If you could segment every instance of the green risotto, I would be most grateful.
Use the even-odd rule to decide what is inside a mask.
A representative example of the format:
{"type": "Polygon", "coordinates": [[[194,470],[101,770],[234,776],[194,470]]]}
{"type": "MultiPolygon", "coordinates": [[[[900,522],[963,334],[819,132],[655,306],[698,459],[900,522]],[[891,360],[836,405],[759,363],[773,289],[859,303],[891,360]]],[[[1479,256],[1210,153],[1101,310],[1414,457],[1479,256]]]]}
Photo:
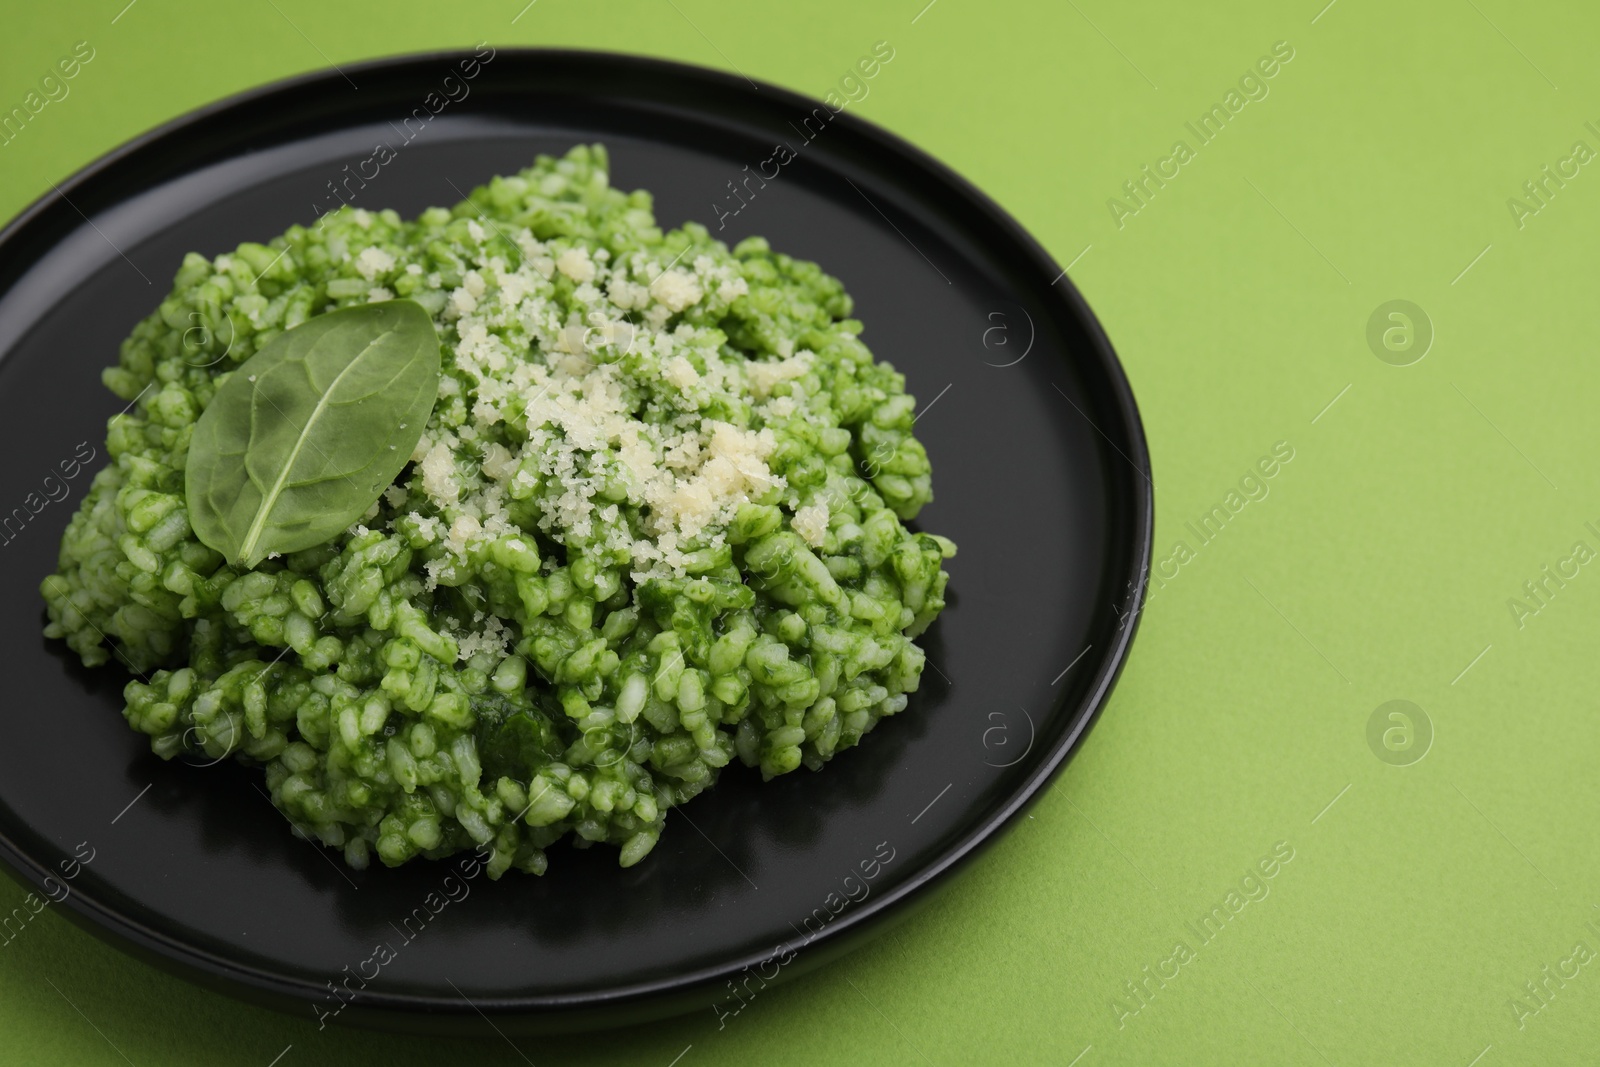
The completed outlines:
{"type": "Polygon", "coordinates": [[[649,193],[611,188],[604,148],[580,146],[411,220],[345,206],[273,240],[209,259],[189,254],[160,308],[137,326],[103,381],[131,406],[107,425],[109,456],[62,539],[58,572],[43,581],[49,625],[91,667],[115,659],[139,676],[125,687],[125,719],[163,756],[261,765],[274,803],[300,834],[338,849],[353,868],[484,848],[490,873],[546,870],[546,847],[562,838],[618,845],[623,867],[639,862],[655,845],[669,810],[706,790],[733,759],[770,776],[821,765],[907,705],[925,663],[914,640],[943,609],[951,542],[904,526],[931,499],[930,470],[901,373],[871,357],[839,281],[752,238],[729,250],[695,223],[666,233],[655,224],[649,193]],[[210,487],[247,484],[238,459],[198,422],[235,375],[245,377],[326,313],[373,304],[405,309],[437,334],[439,356],[416,420],[368,507],[326,540],[245,561],[218,549],[196,511],[231,506],[235,489],[193,497],[202,448],[210,487]]]}

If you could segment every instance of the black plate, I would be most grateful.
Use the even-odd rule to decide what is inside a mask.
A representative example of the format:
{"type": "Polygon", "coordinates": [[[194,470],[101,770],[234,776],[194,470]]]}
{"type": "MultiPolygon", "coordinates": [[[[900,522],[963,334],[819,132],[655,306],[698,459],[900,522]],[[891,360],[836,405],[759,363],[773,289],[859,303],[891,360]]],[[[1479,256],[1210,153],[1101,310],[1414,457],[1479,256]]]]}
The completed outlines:
{"type": "Polygon", "coordinates": [[[405,57],[292,80],[202,110],[126,145],[64,183],[0,232],[0,517],[24,509],[0,535],[0,623],[9,696],[0,717],[0,859],[94,932],[182,976],[311,1018],[350,999],[337,1021],[440,1032],[486,1032],[481,1011],[507,1030],[579,1029],[736,1005],[729,981],[747,990],[803,972],[886,928],[1014,819],[1059,768],[1107,697],[1130,643],[1148,569],[1152,512],[1147,451],[1132,394],[1105,336],[1056,263],[996,205],[937,162],[877,127],[770,85],[661,61],[592,53],[502,50],[466,81],[458,53],[405,57]],[[874,352],[903,370],[922,406],[916,429],[932,457],[936,497],[919,524],[956,540],[951,607],[924,638],[930,665],[909,707],[816,775],[803,770],[768,784],[735,764],[714,790],[677,813],[646,863],[620,871],[613,848],[551,850],[549,874],[445,883],[451,867],[422,863],[356,873],[290,831],[259,790],[259,771],[162,763],[122,721],[118,669],[83,670],[59,643],[44,641],[38,583],[52,568],[59,537],[91,474],[63,481],[56,467],[86,441],[104,464],[104,424],[122,405],[97,380],[131,327],[158,303],[185,251],[213,255],[311,221],[334,183],[375,170],[355,203],[411,214],[581,140],[608,144],[617,187],[650,189],[664,226],[698,219],[728,243],[754,233],[842,278],[874,352]],[[395,158],[367,164],[381,140],[395,158]],[[70,865],[81,842],[92,863],[70,865]]]}

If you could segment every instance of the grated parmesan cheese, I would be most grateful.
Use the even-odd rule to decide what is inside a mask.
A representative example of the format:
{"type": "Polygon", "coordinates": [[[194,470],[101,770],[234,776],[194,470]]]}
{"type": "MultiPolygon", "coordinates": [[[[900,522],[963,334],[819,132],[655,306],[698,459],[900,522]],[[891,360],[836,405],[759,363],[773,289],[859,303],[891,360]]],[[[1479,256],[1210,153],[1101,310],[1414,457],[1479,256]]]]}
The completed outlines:
{"type": "Polygon", "coordinates": [[[789,357],[775,361],[752,361],[747,365],[746,372],[751,390],[759,400],[766,398],[779,383],[802,377],[810,370],[814,356],[809,350],[802,350],[789,357]]]}
{"type": "Polygon", "coordinates": [[[465,553],[468,543],[476,539],[482,532],[482,526],[478,518],[470,513],[463,513],[456,518],[450,528],[448,536],[445,540],[445,546],[453,552],[460,555],[465,553]]]}
{"type": "Polygon", "coordinates": [[[379,247],[373,246],[365,249],[355,258],[356,271],[365,279],[371,281],[381,275],[387,274],[393,270],[396,262],[392,255],[379,247]]]}
{"type": "Polygon", "coordinates": [[[460,484],[455,471],[453,450],[446,441],[441,440],[433,446],[420,463],[424,492],[438,505],[443,507],[454,503],[460,492],[460,484]]]}
{"type": "Polygon", "coordinates": [[[698,373],[690,362],[682,356],[676,356],[668,360],[663,368],[662,377],[681,391],[686,391],[698,382],[700,377],[698,373]]]}
{"type": "Polygon", "coordinates": [[[791,526],[809,545],[815,548],[823,545],[828,528],[829,510],[825,502],[802,507],[795,511],[791,526]]]}
{"type": "Polygon", "coordinates": [[[489,653],[497,659],[504,656],[514,635],[502,622],[498,616],[489,615],[483,629],[479,632],[455,635],[458,649],[458,660],[463,661],[469,660],[480,653],[489,653]]]}
{"type": "Polygon", "coordinates": [[[596,275],[596,269],[585,248],[575,247],[562,252],[555,260],[555,267],[574,282],[585,283],[593,281],[596,275]]]}
{"type": "Polygon", "coordinates": [[[677,313],[700,300],[703,294],[698,283],[692,274],[677,269],[668,269],[651,283],[649,290],[651,296],[672,313],[677,313]]]}

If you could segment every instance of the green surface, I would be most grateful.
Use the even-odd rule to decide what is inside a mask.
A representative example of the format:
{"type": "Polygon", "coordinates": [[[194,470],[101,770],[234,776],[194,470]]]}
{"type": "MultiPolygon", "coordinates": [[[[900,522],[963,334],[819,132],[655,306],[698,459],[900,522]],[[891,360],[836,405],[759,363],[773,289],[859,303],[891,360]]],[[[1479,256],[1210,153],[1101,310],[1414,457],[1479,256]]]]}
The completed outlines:
{"type": "Polygon", "coordinates": [[[337,5],[288,0],[217,6],[109,3],[11,10],[0,46],[0,100],[8,109],[76,41],[89,39],[97,55],[0,157],[0,212],[9,215],[83,163],[147,127],[234,91],[330,62],[479,41],[614,48],[727,67],[820,96],[880,38],[897,49],[858,111],[927,148],[1000,200],[1072,270],[1123,356],[1146,419],[1156,471],[1158,560],[1186,541],[1185,563],[1156,595],[1115,698],[1069,771],[1021,824],[932,906],[857,955],[760,998],[720,1031],[711,1012],[598,1038],[462,1046],[331,1030],[242,1006],[145,969],[46,912],[0,955],[0,1061],[19,1064],[356,1063],[753,1063],[1076,1063],[1527,1064],[1579,1062],[1600,1039],[1600,871],[1584,816],[1599,802],[1592,717],[1600,586],[1590,564],[1534,603],[1521,587],[1585,546],[1600,550],[1600,479],[1590,470],[1587,428],[1600,391],[1589,237],[1600,220],[1600,179],[1585,165],[1533,215],[1507,202],[1581,140],[1600,150],[1593,11],[1490,0],[1392,6],[1363,0],[1188,5],[900,3],[749,7],[690,0],[582,5],[568,0],[506,3],[337,5]],[[1436,334],[1425,359],[1398,367],[1368,349],[1368,317],[1396,298],[1425,308],[1436,334]],[[1185,130],[1281,39],[1295,54],[1209,145],[1185,130]],[[1188,529],[1283,441],[1294,454],[1205,546],[1188,529]],[[1420,706],[1434,732],[1426,758],[1387,751],[1368,719],[1391,699],[1420,706]],[[1107,198],[1185,138],[1194,156],[1119,229],[1107,198]],[[1294,857],[1239,890],[1240,911],[1205,945],[1185,927],[1220,903],[1280,841],[1294,857]],[[1146,967],[1178,972],[1143,1005],[1122,988],[1146,967]]]}

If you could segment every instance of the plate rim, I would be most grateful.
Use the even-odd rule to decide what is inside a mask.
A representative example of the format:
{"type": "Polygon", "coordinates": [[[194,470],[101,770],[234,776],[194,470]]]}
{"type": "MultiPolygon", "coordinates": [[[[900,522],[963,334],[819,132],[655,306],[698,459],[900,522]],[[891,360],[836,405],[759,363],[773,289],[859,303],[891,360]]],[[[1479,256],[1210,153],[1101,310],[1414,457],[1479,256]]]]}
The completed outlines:
{"type": "MultiPolygon", "coordinates": [[[[478,996],[469,1002],[434,995],[363,989],[348,1003],[350,1022],[385,1027],[385,1017],[420,1011],[431,1016],[545,1017],[575,1009],[621,1009],[690,994],[786,953],[806,953],[807,967],[784,967],[785,978],[823,964],[911,912],[1013,826],[1061,772],[1101,714],[1125,666],[1146,605],[1153,550],[1154,505],[1151,461],[1144,426],[1126,372],[1097,316],[1056,260],[1021,223],[968,179],[912,142],[854,113],[831,112],[830,123],[839,123],[956,197],[1023,251],[1030,274],[1035,267],[1056,278],[1049,286],[1084,332],[1093,369],[1102,379],[1127,431],[1120,443],[1106,439],[1141,476],[1125,482],[1131,506],[1132,574],[1107,574],[1127,581],[1122,619],[1111,645],[1097,660],[1097,675],[1077,706],[1061,706],[1077,720],[1027,776],[1007,791],[1003,804],[888,892],[843,913],[812,937],[789,938],[770,951],[713,964],[669,976],[579,992],[478,996]]],[[[464,48],[400,53],[305,72],[245,89],[178,115],[102,153],[27,205],[0,229],[0,259],[63,201],[76,212],[69,195],[133,158],[220,115],[277,96],[344,81],[348,73],[376,73],[457,61],[478,54],[464,48]]],[[[61,902],[76,925],[194,984],[204,976],[223,981],[233,994],[286,1010],[287,1002],[315,1003],[319,987],[175,938],[84,894],[72,893],[61,902]]],[[[494,46],[493,54],[528,62],[594,63],[702,85],[718,92],[760,96],[804,112],[826,104],[817,99],[763,80],[647,54],[595,49],[494,46]]],[[[36,890],[52,873],[0,830],[0,865],[36,890]]],[[[3,297],[40,257],[21,255],[20,271],[0,279],[3,297]]]]}

